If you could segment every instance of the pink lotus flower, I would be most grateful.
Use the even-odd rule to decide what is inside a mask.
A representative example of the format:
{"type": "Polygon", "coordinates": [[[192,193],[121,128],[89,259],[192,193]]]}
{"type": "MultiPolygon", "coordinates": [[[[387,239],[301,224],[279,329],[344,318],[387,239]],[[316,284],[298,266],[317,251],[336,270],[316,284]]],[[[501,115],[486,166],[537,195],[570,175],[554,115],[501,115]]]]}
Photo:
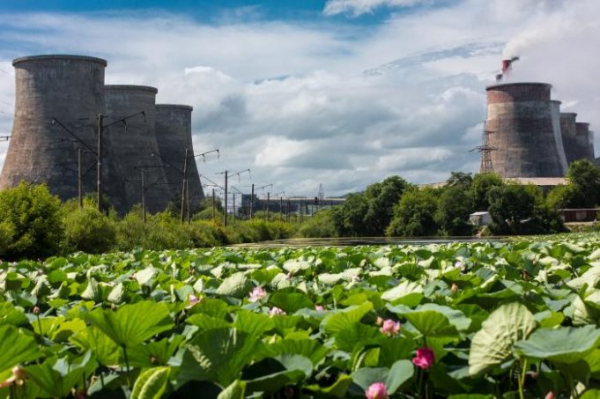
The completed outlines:
{"type": "Polygon", "coordinates": [[[397,322],[391,319],[388,319],[384,320],[380,330],[383,334],[390,336],[397,335],[400,330],[400,322],[397,322]]]}
{"type": "Polygon", "coordinates": [[[366,398],[371,399],[386,399],[388,398],[388,394],[387,389],[385,384],[381,382],[377,382],[370,385],[366,392],[366,398]]]}
{"type": "Polygon", "coordinates": [[[279,316],[286,315],[286,312],[281,309],[277,307],[272,307],[268,312],[269,316],[273,317],[274,316],[279,316]]]}
{"type": "Polygon", "coordinates": [[[324,311],[324,307],[320,305],[316,305],[315,308],[316,311],[324,311]]]}
{"type": "Polygon", "coordinates": [[[267,292],[262,287],[258,286],[253,289],[249,296],[249,301],[251,302],[255,302],[259,301],[267,296],[267,292]]]}
{"type": "Polygon", "coordinates": [[[550,391],[546,394],[545,399],[554,399],[555,397],[553,392],[551,391],[550,391]]]}
{"type": "Polygon", "coordinates": [[[435,357],[434,353],[432,349],[427,347],[417,349],[415,358],[412,359],[413,364],[422,369],[427,369],[431,367],[435,361],[435,357]]]}
{"type": "Polygon", "coordinates": [[[465,266],[464,262],[461,260],[459,260],[455,262],[454,267],[462,271],[463,269],[464,271],[465,266]]]}
{"type": "Polygon", "coordinates": [[[190,294],[188,298],[188,303],[185,307],[185,309],[190,309],[194,306],[202,301],[202,297],[196,297],[195,295],[191,294],[190,294]]]}

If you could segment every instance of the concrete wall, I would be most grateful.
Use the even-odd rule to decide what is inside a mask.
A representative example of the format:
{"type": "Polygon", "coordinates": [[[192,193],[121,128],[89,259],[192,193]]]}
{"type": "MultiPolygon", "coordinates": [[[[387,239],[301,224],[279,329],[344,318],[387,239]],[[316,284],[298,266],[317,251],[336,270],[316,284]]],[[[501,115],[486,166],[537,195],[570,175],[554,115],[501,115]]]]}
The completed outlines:
{"type": "MultiPolygon", "coordinates": [[[[50,191],[64,200],[77,196],[77,147],[83,145],[56,141],[62,139],[73,139],[68,133],[57,125],[51,123],[52,118],[56,118],[62,122],[89,146],[95,150],[95,131],[97,115],[101,114],[104,108],[103,95],[105,68],[107,64],[105,60],[89,57],[65,55],[46,55],[19,58],[14,60],[16,83],[15,113],[13,129],[8,151],[0,178],[0,189],[16,186],[21,180],[32,183],[47,183],[50,191]]],[[[95,191],[95,156],[91,154],[84,154],[83,169],[90,171],[84,178],[84,192],[95,191]]]]}
{"type": "Polygon", "coordinates": [[[152,87],[127,85],[107,85],[105,89],[105,106],[107,118],[106,124],[131,115],[144,111],[145,117],[141,116],[128,120],[126,124],[118,124],[108,129],[105,133],[108,154],[105,161],[108,170],[115,170],[116,174],[124,179],[123,195],[119,186],[107,184],[105,190],[107,194],[111,199],[120,197],[124,199],[117,209],[121,215],[136,204],[141,203],[142,196],[141,177],[141,168],[146,168],[146,202],[148,211],[153,213],[163,211],[167,206],[172,196],[161,160],[151,154],[160,154],[155,133],[155,100],[157,89],[152,87]]]}
{"type": "Polygon", "coordinates": [[[194,155],[192,139],[191,116],[193,108],[185,105],[161,104],[156,104],[156,137],[161,156],[170,164],[174,166],[166,169],[167,178],[173,195],[175,200],[181,200],[182,183],[185,153],[186,147],[189,151],[187,176],[189,183],[189,187],[190,207],[192,211],[197,210],[204,196],[194,155]]]}
{"type": "Polygon", "coordinates": [[[504,177],[559,177],[564,175],[564,169],[560,159],[559,151],[555,137],[550,99],[551,85],[542,83],[512,83],[494,85],[487,88],[488,110],[487,128],[491,131],[490,138],[490,145],[498,150],[491,152],[492,164],[495,172],[504,177]]]}

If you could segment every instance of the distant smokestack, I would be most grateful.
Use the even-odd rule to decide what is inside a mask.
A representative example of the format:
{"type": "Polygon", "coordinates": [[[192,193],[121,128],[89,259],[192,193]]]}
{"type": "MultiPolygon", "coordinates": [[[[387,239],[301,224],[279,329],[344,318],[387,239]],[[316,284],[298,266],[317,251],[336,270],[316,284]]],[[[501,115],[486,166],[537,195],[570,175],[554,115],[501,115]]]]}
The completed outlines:
{"type": "Polygon", "coordinates": [[[509,75],[512,69],[512,66],[513,62],[519,60],[519,56],[516,56],[509,59],[506,59],[502,60],[502,74],[498,74],[496,77],[496,81],[501,81],[505,77],[509,75]]]}

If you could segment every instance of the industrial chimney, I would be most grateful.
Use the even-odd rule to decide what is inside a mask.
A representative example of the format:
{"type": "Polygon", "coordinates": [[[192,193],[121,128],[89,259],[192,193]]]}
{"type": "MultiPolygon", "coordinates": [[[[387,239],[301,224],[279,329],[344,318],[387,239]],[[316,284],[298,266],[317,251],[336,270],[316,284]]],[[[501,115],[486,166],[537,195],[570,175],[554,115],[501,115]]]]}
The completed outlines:
{"type": "Polygon", "coordinates": [[[568,167],[568,163],[566,157],[564,146],[562,138],[561,127],[561,115],[560,110],[561,102],[556,100],[552,100],[550,104],[551,108],[552,124],[555,141],[559,159],[561,166],[566,174],[568,167]]]}
{"type": "Polygon", "coordinates": [[[565,170],[560,153],[563,149],[558,147],[553,120],[553,114],[551,102],[551,85],[543,83],[511,83],[509,84],[496,84],[487,88],[488,118],[486,123],[487,129],[491,132],[489,136],[489,145],[496,149],[491,154],[494,171],[504,177],[510,178],[523,177],[564,177],[565,170]]]}
{"type": "Polygon", "coordinates": [[[204,196],[193,151],[191,120],[193,108],[186,105],[156,104],[156,138],[161,155],[168,164],[175,166],[166,169],[167,179],[176,200],[181,198],[184,163],[186,149],[188,149],[187,176],[189,187],[190,208],[192,212],[198,209],[204,196]]]}
{"type": "Polygon", "coordinates": [[[107,120],[107,124],[134,114],[144,112],[139,117],[127,120],[126,124],[117,124],[109,128],[105,135],[107,151],[105,162],[109,170],[116,170],[117,174],[125,180],[124,189],[125,196],[120,191],[120,187],[107,183],[105,191],[111,199],[120,196],[124,198],[123,204],[116,210],[121,214],[129,211],[131,207],[142,202],[142,186],[141,177],[143,168],[145,172],[145,182],[146,204],[148,211],[153,213],[165,210],[172,197],[165,171],[166,165],[161,162],[160,158],[152,154],[160,154],[155,133],[155,98],[158,90],[154,87],[130,85],[106,85],[105,90],[105,104],[107,120]]]}
{"type": "MultiPolygon", "coordinates": [[[[106,61],[98,58],[70,55],[40,55],[14,59],[16,83],[16,95],[14,125],[8,151],[0,179],[0,189],[17,186],[21,180],[31,183],[46,183],[52,193],[57,195],[63,200],[76,197],[78,193],[78,164],[77,147],[87,148],[83,158],[83,169],[95,168],[95,156],[92,152],[95,148],[95,129],[97,117],[104,110],[103,93],[106,61]],[[67,130],[71,131],[76,136],[71,135],[67,130]],[[53,125],[53,118],[57,119],[53,125]]],[[[84,191],[95,191],[94,179],[95,172],[85,174],[83,181],[84,191]]]]}
{"type": "Polygon", "coordinates": [[[589,129],[590,124],[578,122],[576,125],[577,158],[578,159],[587,159],[594,163],[594,160],[593,133],[589,129]]]}

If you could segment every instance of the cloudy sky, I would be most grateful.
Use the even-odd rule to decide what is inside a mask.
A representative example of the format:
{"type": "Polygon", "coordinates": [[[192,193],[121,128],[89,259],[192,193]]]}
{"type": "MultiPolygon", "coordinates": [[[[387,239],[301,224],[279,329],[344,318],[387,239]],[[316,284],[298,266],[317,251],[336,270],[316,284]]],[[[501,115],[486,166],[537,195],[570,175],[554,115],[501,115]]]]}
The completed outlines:
{"type": "MultiPolygon", "coordinates": [[[[479,165],[479,155],[468,151],[480,143],[485,110],[485,87],[493,82],[503,56],[520,55],[512,79],[552,82],[555,98],[563,101],[563,109],[579,113],[579,119],[600,127],[600,0],[270,0],[264,1],[224,0],[137,1],[53,0],[2,0],[0,7],[0,135],[10,133],[14,108],[14,76],[11,60],[24,55],[62,53],[91,55],[107,59],[106,83],[151,85],[159,88],[157,102],[192,104],[195,152],[220,148],[222,156],[199,164],[200,173],[213,180],[222,179],[217,173],[226,169],[233,172],[251,167],[252,175],[231,180],[239,190],[247,193],[249,184],[273,184],[273,193],[285,191],[286,195],[315,196],[321,183],[327,196],[362,190],[369,184],[396,173],[415,183],[443,181],[451,171],[475,172],[479,165]]],[[[0,167],[9,144],[0,142],[0,167]]]]}

